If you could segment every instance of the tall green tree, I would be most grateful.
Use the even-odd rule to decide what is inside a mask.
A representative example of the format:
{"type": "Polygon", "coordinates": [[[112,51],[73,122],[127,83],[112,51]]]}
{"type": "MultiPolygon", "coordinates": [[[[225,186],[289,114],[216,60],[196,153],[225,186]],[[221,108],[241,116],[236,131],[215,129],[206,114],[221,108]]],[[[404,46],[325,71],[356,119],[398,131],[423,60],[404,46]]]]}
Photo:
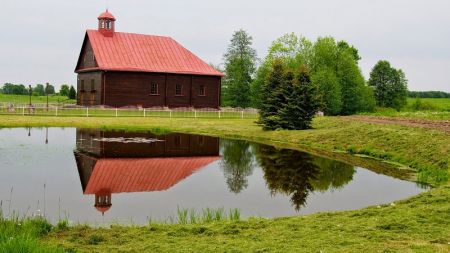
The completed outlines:
{"type": "Polygon", "coordinates": [[[313,50],[313,56],[311,62],[311,78],[314,85],[318,88],[320,103],[321,104],[320,109],[327,115],[336,115],[340,114],[342,107],[341,83],[337,75],[337,66],[339,53],[335,40],[330,37],[321,37],[314,43],[313,50]]]}
{"type": "Polygon", "coordinates": [[[304,37],[298,37],[293,33],[289,33],[277,39],[272,43],[264,60],[259,67],[251,86],[252,90],[252,105],[256,108],[261,108],[262,102],[262,89],[269,75],[272,66],[275,60],[279,60],[283,61],[287,68],[294,70],[298,68],[302,63],[309,67],[313,54],[312,43],[304,37]]]}
{"type": "Polygon", "coordinates": [[[53,85],[49,84],[45,86],[45,94],[50,94],[48,95],[55,94],[55,89],[53,85]]]}
{"type": "Polygon", "coordinates": [[[2,89],[4,94],[12,94],[13,90],[14,84],[10,83],[6,83],[4,84],[2,89]]]}
{"type": "Polygon", "coordinates": [[[285,83],[285,67],[283,61],[280,59],[276,59],[273,63],[269,75],[262,88],[261,104],[260,113],[260,118],[258,123],[262,125],[264,130],[274,130],[281,127],[280,123],[281,124],[279,112],[282,107],[286,104],[286,100],[283,87],[282,87],[285,83]]]}
{"type": "Polygon", "coordinates": [[[374,66],[370,74],[369,85],[373,87],[375,95],[377,105],[383,107],[390,107],[399,110],[406,105],[407,91],[407,80],[404,73],[401,69],[397,69],[393,68],[389,62],[381,60],[374,66]]]}
{"type": "Polygon", "coordinates": [[[27,88],[22,84],[16,84],[18,85],[14,85],[13,88],[12,94],[19,95],[25,95],[29,94],[29,92],[27,88]]]}
{"type": "Polygon", "coordinates": [[[45,94],[45,90],[44,85],[40,84],[36,84],[36,85],[33,89],[33,93],[37,93],[40,96],[44,96],[45,94]]]}
{"type": "Polygon", "coordinates": [[[69,85],[65,84],[62,84],[60,89],[59,94],[61,96],[67,96],[67,97],[69,96],[69,92],[70,90],[69,85]]]}
{"type": "Polygon", "coordinates": [[[256,70],[257,57],[256,50],[252,48],[252,38],[246,31],[241,29],[233,34],[231,41],[228,47],[227,51],[224,55],[225,74],[226,74],[223,87],[223,104],[227,106],[247,108],[251,105],[251,85],[252,79],[256,70]]]}
{"type": "Polygon", "coordinates": [[[75,88],[72,86],[71,85],[69,92],[69,99],[76,99],[76,94],[77,96],[75,88]]]}
{"type": "Polygon", "coordinates": [[[269,75],[274,59],[282,59],[287,69],[297,69],[303,64],[309,69],[312,83],[317,87],[321,109],[328,115],[352,114],[361,111],[373,110],[374,100],[371,96],[371,91],[367,86],[361,71],[358,66],[358,62],[361,58],[357,49],[353,46],[344,41],[337,42],[333,37],[319,37],[316,42],[312,43],[303,37],[299,37],[292,33],[283,36],[274,41],[268,51],[268,55],[264,60],[257,71],[256,76],[252,85],[252,91],[253,103],[257,108],[261,108],[263,95],[262,87],[269,75]]]}
{"type": "Polygon", "coordinates": [[[295,81],[290,81],[290,75],[286,75],[285,81],[286,83],[282,87],[285,89],[286,99],[285,105],[280,110],[281,127],[285,129],[294,130],[308,129],[311,128],[311,122],[319,107],[319,101],[317,97],[317,89],[312,85],[309,73],[305,65],[301,65],[297,75],[295,77],[295,81]]]}

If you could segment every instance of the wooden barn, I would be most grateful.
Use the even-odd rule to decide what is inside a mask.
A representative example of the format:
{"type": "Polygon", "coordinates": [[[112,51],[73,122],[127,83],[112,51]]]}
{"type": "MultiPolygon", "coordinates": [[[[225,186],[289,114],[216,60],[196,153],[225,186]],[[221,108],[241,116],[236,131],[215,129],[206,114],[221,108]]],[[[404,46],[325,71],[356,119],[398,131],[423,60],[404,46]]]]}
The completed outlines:
{"type": "Polygon", "coordinates": [[[77,104],[84,106],[104,105],[114,107],[124,107],[128,106],[143,107],[184,107],[207,108],[220,108],[221,79],[223,74],[203,61],[170,37],[117,32],[115,30],[115,17],[107,11],[98,16],[98,30],[87,30],[75,70],[78,75],[77,80],[77,104]]]}

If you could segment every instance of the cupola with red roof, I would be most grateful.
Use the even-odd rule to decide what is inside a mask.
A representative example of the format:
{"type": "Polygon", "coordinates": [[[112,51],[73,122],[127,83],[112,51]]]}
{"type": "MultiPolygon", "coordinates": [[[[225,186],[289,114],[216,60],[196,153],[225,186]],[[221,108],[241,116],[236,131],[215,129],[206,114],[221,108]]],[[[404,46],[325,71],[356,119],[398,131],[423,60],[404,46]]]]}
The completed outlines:
{"type": "Polygon", "coordinates": [[[115,23],[116,19],[115,18],[107,9],[106,11],[99,15],[98,20],[98,29],[100,33],[107,37],[113,37],[115,29],[115,23]]]}

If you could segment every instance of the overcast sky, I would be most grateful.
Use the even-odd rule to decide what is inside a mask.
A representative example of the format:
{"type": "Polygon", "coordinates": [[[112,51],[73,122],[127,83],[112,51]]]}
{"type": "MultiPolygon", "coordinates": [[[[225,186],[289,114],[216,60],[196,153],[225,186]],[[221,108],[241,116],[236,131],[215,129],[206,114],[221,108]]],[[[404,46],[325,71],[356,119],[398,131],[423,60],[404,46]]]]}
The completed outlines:
{"type": "Polygon", "coordinates": [[[394,67],[403,69],[408,77],[410,90],[443,90],[450,93],[450,1],[446,0],[284,0],[273,1],[259,0],[228,0],[224,1],[198,0],[79,0],[75,1],[63,0],[0,0],[0,84],[7,82],[30,84],[50,82],[58,87],[63,83],[75,84],[76,76],[74,70],[86,28],[96,28],[98,15],[108,7],[117,19],[115,31],[171,36],[205,61],[217,64],[222,63],[222,58],[233,31],[243,28],[252,35],[259,58],[263,59],[271,42],[286,33],[294,32],[313,40],[320,36],[332,36],[340,40],[345,40],[359,49],[362,58],[360,65],[367,80],[374,63],[381,59],[389,60],[394,67]]]}

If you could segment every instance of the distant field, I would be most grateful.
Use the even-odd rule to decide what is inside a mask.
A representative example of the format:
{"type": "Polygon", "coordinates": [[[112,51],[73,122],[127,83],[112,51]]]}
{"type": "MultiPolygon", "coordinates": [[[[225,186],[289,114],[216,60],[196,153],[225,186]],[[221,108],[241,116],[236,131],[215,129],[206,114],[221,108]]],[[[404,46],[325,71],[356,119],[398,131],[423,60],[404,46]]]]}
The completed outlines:
{"type": "MultiPolygon", "coordinates": [[[[9,103],[29,103],[29,96],[27,95],[18,95],[0,94],[0,103],[4,102],[9,103]]],[[[55,96],[51,95],[50,97],[49,95],[49,102],[56,103],[54,102],[75,103],[75,100],[70,100],[65,96],[55,96]]],[[[44,96],[32,96],[31,99],[32,99],[32,103],[46,103],[48,97],[44,96]]]]}
{"type": "MultiPolygon", "coordinates": [[[[425,104],[428,104],[435,108],[434,110],[441,111],[450,111],[450,98],[421,98],[420,101],[425,104]]],[[[416,100],[416,98],[408,98],[407,103],[407,109],[411,108],[414,103],[416,100]]]]}

